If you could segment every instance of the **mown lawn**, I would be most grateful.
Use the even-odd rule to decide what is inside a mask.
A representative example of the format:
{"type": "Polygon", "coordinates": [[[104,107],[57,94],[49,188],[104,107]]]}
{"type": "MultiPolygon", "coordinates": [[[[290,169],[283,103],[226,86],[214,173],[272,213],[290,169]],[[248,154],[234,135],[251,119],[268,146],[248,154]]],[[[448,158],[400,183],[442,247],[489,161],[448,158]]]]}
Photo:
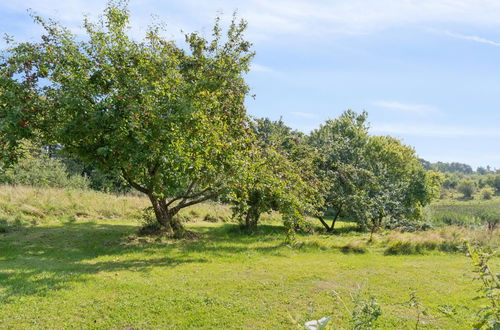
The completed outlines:
{"type": "Polygon", "coordinates": [[[135,237],[138,221],[113,219],[90,221],[86,220],[45,224],[0,234],[0,328],[104,328],[127,329],[164,328],[296,328],[299,323],[333,314],[335,328],[349,328],[349,315],[333,296],[335,290],[350,306],[350,293],[357,291],[375,295],[384,312],[376,325],[381,328],[414,328],[415,312],[404,305],[413,289],[430,314],[423,327],[461,329],[470,327],[471,316],[482,302],[472,300],[481,283],[472,280],[474,275],[468,258],[459,253],[446,254],[438,252],[422,255],[388,256],[375,247],[363,254],[344,253],[334,244],[352,240],[351,234],[328,236],[320,235],[299,237],[304,243],[301,248],[291,248],[283,243],[282,227],[269,225],[263,226],[259,234],[250,236],[240,233],[235,224],[214,224],[203,222],[189,225],[191,229],[203,234],[197,241],[171,241],[160,239],[135,237]],[[444,305],[455,314],[450,318],[439,311],[444,305]]]}

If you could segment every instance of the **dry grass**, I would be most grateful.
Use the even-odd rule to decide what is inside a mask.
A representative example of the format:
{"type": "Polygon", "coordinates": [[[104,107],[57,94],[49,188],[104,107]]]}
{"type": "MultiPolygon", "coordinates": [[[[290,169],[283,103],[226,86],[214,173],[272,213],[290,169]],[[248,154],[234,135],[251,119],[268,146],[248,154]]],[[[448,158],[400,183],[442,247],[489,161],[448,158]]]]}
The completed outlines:
{"type": "Polygon", "coordinates": [[[465,240],[485,247],[494,249],[498,247],[500,240],[500,231],[498,230],[492,232],[482,228],[473,229],[454,226],[448,226],[436,230],[407,233],[393,232],[388,235],[383,243],[386,247],[385,254],[395,255],[402,254],[419,254],[431,251],[454,252],[461,251],[465,240]]]}
{"type": "MultiPolygon", "coordinates": [[[[18,186],[0,185],[0,232],[19,226],[34,225],[53,222],[87,220],[116,219],[125,219],[142,221],[143,210],[151,205],[149,200],[144,196],[134,194],[116,195],[89,190],[73,190],[53,188],[37,188],[25,186],[18,186]]],[[[215,202],[205,202],[182,210],[178,215],[183,222],[234,222],[230,206],[215,202]]],[[[281,220],[277,213],[262,214],[260,223],[269,223],[281,220]]]]}
{"type": "Polygon", "coordinates": [[[71,190],[52,188],[38,188],[18,186],[5,186],[0,186],[0,218],[4,223],[33,224],[57,221],[73,221],[81,219],[101,219],[108,218],[139,219],[141,215],[141,210],[147,206],[149,202],[146,198],[132,195],[113,195],[87,190],[71,190]]]}

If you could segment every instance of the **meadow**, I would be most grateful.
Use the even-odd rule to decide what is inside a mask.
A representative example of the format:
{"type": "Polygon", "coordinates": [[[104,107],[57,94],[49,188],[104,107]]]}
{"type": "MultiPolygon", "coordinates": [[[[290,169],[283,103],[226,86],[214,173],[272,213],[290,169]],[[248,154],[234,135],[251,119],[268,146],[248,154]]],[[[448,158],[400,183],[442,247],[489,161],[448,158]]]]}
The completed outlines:
{"type": "MultiPolygon", "coordinates": [[[[351,328],[352,296],[367,297],[373,295],[383,311],[376,324],[377,328],[415,328],[418,312],[407,303],[413,290],[427,314],[420,316],[419,328],[441,328],[456,329],[471,328],[473,314],[485,303],[474,299],[481,284],[473,279],[472,265],[461,248],[464,238],[495,248],[500,241],[498,230],[490,232],[483,229],[451,226],[439,227],[423,232],[406,233],[381,231],[369,242],[369,234],[357,231],[353,223],[341,223],[333,235],[325,235],[314,222],[312,233],[300,234],[293,246],[286,244],[282,226],[274,214],[267,215],[256,233],[249,235],[231,220],[229,208],[215,203],[206,203],[185,210],[182,216],[188,228],[200,234],[200,238],[193,240],[173,240],[162,237],[137,236],[137,231],[141,225],[141,214],[148,201],[140,196],[120,196],[88,191],[2,186],[0,190],[0,213],[2,228],[0,243],[0,328],[100,328],[131,329],[158,328],[296,328],[308,321],[332,315],[334,328],[351,328]]],[[[498,259],[494,259],[491,265],[498,269],[498,259]]]]}

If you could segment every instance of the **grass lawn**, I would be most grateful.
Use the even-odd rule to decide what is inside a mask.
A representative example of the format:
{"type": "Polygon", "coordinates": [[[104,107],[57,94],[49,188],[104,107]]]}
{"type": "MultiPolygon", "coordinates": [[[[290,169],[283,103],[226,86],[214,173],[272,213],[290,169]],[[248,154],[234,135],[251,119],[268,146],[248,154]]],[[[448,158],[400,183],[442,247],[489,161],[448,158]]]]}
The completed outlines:
{"type": "Polygon", "coordinates": [[[470,327],[471,316],[482,303],[472,300],[481,284],[473,279],[472,267],[468,258],[459,253],[434,252],[423,255],[387,256],[375,245],[364,254],[346,253],[336,247],[354,239],[365,239],[364,234],[347,233],[331,236],[318,235],[298,237],[303,243],[301,248],[293,249],[283,244],[282,227],[270,225],[261,226],[261,234],[249,236],[239,233],[236,225],[200,222],[189,225],[190,229],[201,233],[202,237],[195,241],[174,241],[135,237],[138,221],[116,219],[91,221],[85,220],[51,222],[0,234],[0,328],[103,328],[126,329],[165,328],[297,328],[296,324],[330,315],[334,316],[334,328],[348,328],[350,316],[331,294],[335,290],[350,305],[350,293],[356,291],[376,296],[383,313],[376,325],[380,328],[414,328],[416,313],[404,305],[413,289],[430,314],[423,327],[461,329],[470,327]],[[450,319],[439,311],[444,308],[455,311],[450,319]]]}

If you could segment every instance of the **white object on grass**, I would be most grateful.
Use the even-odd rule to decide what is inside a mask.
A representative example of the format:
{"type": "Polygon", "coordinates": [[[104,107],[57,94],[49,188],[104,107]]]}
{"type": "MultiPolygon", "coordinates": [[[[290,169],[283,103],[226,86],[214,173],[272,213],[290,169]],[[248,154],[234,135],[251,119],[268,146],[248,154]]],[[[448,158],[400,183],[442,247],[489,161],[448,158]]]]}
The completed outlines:
{"type": "Polygon", "coordinates": [[[304,325],[308,330],[315,330],[324,329],[327,324],[331,318],[332,317],[324,317],[318,320],[314,320],[306,322],[304,325]]]}

